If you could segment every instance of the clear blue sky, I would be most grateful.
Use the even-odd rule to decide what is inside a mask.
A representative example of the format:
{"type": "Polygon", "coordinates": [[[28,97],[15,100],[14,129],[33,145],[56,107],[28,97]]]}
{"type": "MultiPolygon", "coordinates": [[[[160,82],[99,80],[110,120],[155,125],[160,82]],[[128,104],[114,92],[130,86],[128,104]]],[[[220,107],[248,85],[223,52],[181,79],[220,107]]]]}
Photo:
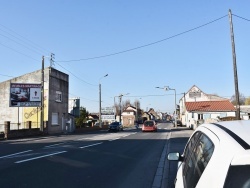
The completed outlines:
{"type": "MultiPolygon", "coordinates": [[[[154,88],[167,86],[176,89],[177,100],[194,85],[198,86],[203,92],[230,98],[234,93],[234,87],[233,64],[228,11],[232,9],[235,40],[239,87],[240,92],[247,97],[250,96],[249,78],[248,74],[250,69],[250,1],[244,0],[212,0],[208,1],[194,0],[187,1],[167,0],[39,0],[0,0],[0,82],[40,69],[42,56],[50,56],[51,52],[55,54],[55,68],[68,74],[70,78],[70,97],[80,97],[82,106],[90,112],[98,112],[99,102],[98,85],[100,80],[102,87],[102,107],[108,107],[113,105],[115,96],[122,94],[131,93],[122,99],[129,100],[132,104],[136,99],[140,100],[142,109],[151,108],[164,112],[174,112],[174,91],[166,91],[154,88]],[[106,73],[110,76],[102,78],[106,73]]],[[[49,59],[45,60],[45,67],[49,66],[49,59]]]]}

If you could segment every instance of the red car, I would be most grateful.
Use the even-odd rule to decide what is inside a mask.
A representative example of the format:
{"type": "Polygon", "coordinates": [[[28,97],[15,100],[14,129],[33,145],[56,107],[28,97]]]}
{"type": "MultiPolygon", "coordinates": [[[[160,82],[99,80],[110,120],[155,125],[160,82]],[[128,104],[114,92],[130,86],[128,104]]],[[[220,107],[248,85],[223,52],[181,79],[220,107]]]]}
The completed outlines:
{"type": "Polygon", "coordinates": [[[142,128],[142,132],[147,131],[152,131],[157,132],[157,123],[153,120],[148,120],[144,122],[142,128]]]}

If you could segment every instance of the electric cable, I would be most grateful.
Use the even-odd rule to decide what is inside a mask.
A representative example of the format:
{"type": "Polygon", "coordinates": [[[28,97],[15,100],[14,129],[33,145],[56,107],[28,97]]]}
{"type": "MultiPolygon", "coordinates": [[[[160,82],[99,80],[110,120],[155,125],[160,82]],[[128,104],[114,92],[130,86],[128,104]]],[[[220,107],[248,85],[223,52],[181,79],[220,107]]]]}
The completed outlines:
{"type": "Polygon", "coordinates": [[[213,23],[226,17],[228,16],[226,15],[216,19],[209,22],[196,27],[185,31],[171,36],[160,40],[143,45],[136,47],[125,50],[118,52],[113,53],[105,55],[98,56],[87,58],[77,59],[73,60],[57,61],[58,62],[70,62],[81,61],[85,61],[90,60],[103,58],[113,56],[124,53],[136,50],[150,46],[163,42],[168,40],[179,36],[190,32],[198,29],[213,23]]]}

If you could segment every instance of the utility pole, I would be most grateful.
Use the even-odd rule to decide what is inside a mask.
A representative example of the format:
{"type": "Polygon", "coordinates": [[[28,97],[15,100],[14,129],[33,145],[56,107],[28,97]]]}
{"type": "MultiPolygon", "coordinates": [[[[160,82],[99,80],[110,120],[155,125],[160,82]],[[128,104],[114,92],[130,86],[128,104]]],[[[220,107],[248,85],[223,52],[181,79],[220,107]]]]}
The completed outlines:
{"type": "Polygon", "coordinates": [[[236,103],[236,119],[239,120],[240,120],[240,107],[239,98],[238,81],[237,71],[236,56],[235,49],[234,36],[233,27],[232,18],[232,14],[230,8],[229,10],[229,14],[230,30],[231,35],[232,51],[233,60],[234,76],[235,93],[236,103]]]}
{"type": "Polygon", "coordinates": [[[106,74],[106,75],[100,78],[99,81],[99,127],[102,128],[102,124],[101,113],[101,79],[108,76],[108,74],[106,74]]]}
{"type": "Polygon", "coordinates": [[[99,127],[102,128],[102,124],[101,113],[101,84],[99,81],[99,127]]]}
{"type": "Polygon", "coordinates": [[[122,109],[121,105],[122,95],[123,97],[122,93],[119,97],[119,102],[120,112],[119,121],[121,124],[121,118],[122,110],[121,107],[122,109]]]}
{"type": "Polygon", "coordinates": [[[42,63],[41,78],[41,105],[40,109],[41,107],[40,116],[41,116],[40,119],[40,131],[43,132],[44,130],[44,122],[43,124],[44,120],[44,56],[42,56],[42,63]]]}

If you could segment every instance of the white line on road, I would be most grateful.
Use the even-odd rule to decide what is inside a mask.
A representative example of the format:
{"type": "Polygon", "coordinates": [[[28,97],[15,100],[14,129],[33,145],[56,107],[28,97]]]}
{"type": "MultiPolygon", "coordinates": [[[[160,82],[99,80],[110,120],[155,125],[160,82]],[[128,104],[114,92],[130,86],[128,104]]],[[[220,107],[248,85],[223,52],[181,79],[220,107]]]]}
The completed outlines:
{"type": "Polygon", "coordinates": [[[79,138],[81,139],[76,139],[79,140],[86,140],[90,138],[79,138]]]}
{"type": "Polygon", "coordinates": [[[46,148],[57,146],[65,143],[59,143],[57,144],[56,144],[45,146],[45,148],[46,148]]]}
{"type": "Polygon", "coordinates": [[[68,151],[60,151],[62,152],[58,152],[50,154],[37,157],[23,160],[19,161],[14,162],[16,163],[21,163],[33,160],[46,157],[55,155],[67,152],[68,151]]]}
{"type": "Polygon", "coordinates": [[[81,147],[80,146],[81,149],[93,146],[98,145],[104,143],[102,142],[94,144],[93,144],[81,147]]]}
{"type": "Polygon", "coordinates": [[[122,137],[117,137],[119,138],[115,138],[108,141],[114,141],[120,139],[122,137]]]}
{"type": "Polygon", "coordinates": [[[31,151],[33,150],[29,150],[21,152],[20,152],[8,155],[0,157],[0,160],[2,158],[6,158],[17,155],[24,153],[26,153],[31,151]]]}

